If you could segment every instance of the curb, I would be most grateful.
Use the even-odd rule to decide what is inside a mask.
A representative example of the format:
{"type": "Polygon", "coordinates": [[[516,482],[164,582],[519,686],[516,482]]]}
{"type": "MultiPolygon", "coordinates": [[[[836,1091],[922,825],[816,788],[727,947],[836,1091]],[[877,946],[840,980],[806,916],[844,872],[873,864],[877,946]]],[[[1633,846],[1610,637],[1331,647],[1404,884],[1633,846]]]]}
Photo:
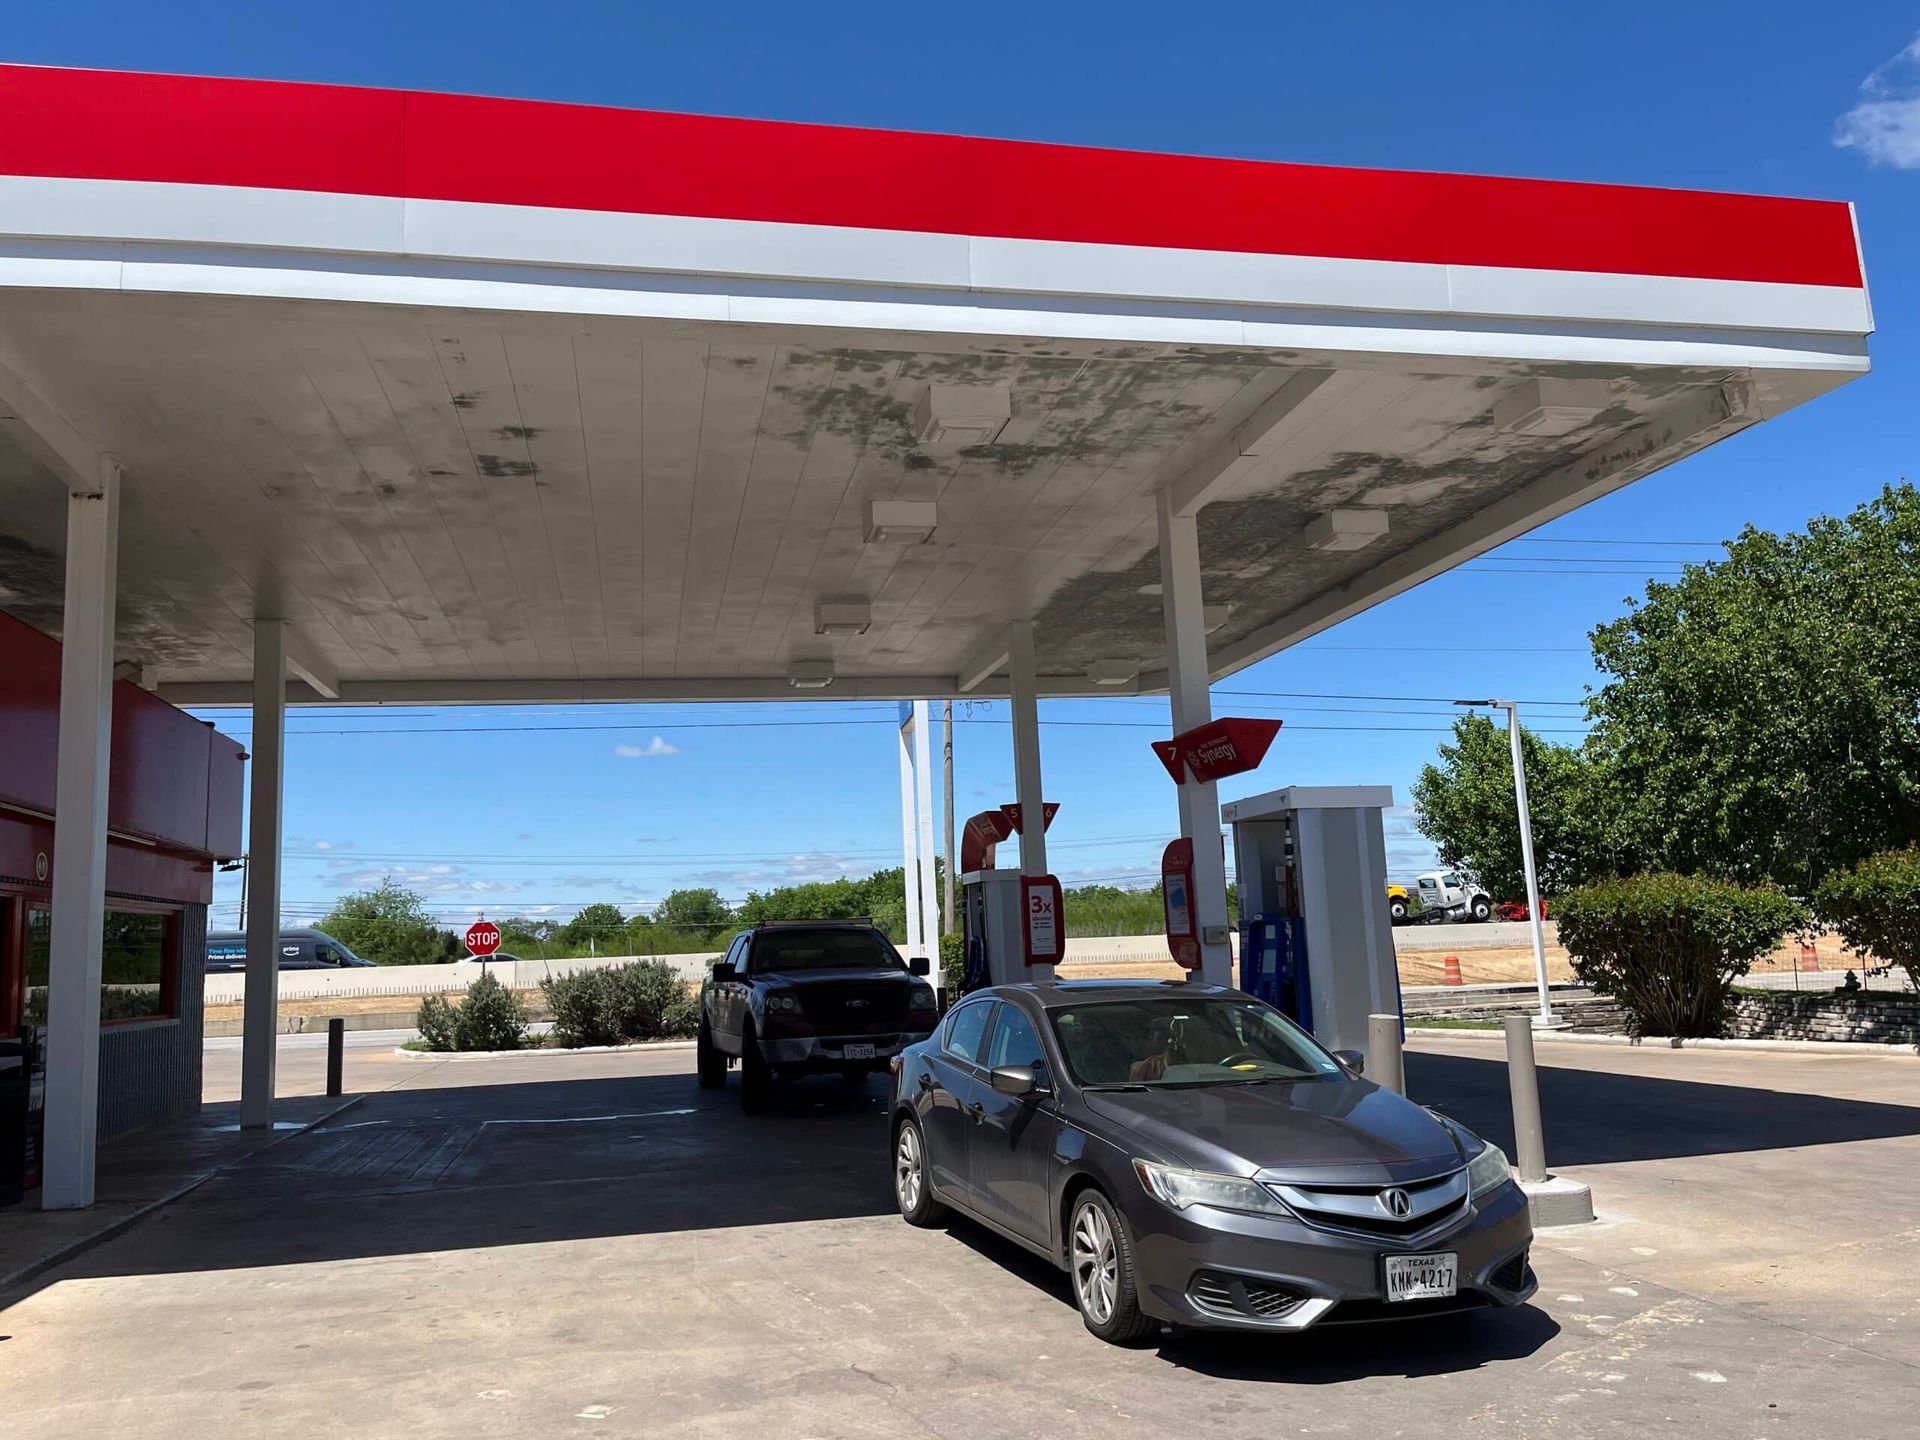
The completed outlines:
{"type": "Polygon", "coordinates": [[[9,1274],[0,1277],[0,1301],[44,1273],[66,1263],[84,1253],[120,1237],[151,1216],[168,1207],[225,1172],[297,1136],[304,1135],[361,1104],[366,1097],[360,1094],[344,1097],[342,1102],[295,1129],[277,1134],[275,1138],[241,1156],[228,1160],[182,1183],[166,1193],[142,1205],[100,1230],[79,1238],[9,1274]]]}
{"type": "Polygon", "coordinates": [[[470,1051],[448,1051],[410,1050],[402,1046],[395,1047],[394,1054],[401,1059],[428,1062],[455,1062],[510,1058],[537,1058],[689,1050],[696,1047],[696,1040],[673,1040],[640,1042],[626,1045],[577,1047],[543,1047],[514,1050],[470,1051]]]}
{"type": "MultiPolygon", "coordinates": [[[[1875,1055],[1883,1057],[1920,1056],[1920,1046],[1877,1042],[1744,1039],[1680,1039],[1653,1037],[1642,1040],[1618,1034],[1534,1030],[1535,1043],[1613,1045],[1657,1049],[1741,1050],[1790,1053],[1875,1055]]],[[[1408,1025],[1405,1032],[1408,1037],[1445,1039],[1474,1037],[1504,1042],[1504,1031],[1498,1028],[1486,1029],[1423,1027],[1408,1025]]]]}

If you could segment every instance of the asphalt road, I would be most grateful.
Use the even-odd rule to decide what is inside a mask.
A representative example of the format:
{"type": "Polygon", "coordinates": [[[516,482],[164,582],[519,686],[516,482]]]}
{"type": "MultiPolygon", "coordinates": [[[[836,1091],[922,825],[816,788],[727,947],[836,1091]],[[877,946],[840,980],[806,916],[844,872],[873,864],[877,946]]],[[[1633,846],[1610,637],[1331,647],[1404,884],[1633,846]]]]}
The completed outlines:
{"type": "MultiPolygon", "coordinates": [[[[319,1130],[284,1141],[40,1282],[0,1315],[0,1387],[9,1439],[342,1434],[470,1437],[561,1433],[1108,1437],[1118,1433],[1355,1436],[1907,1436],[1920,1361],[1920,1232],[1913,1227],[1910,1178],[1920,1171],[1920,1061],[1541,1045],[1551,1159],[1594,1185],[1602,1222],[1537,1237],[1538,1302],[1521,1310],[1271,1340],[1176,1336],[1141,1350],[1113,1350],[1086,1336],[1059,1274],[970,1225],[916,1232],[890,1213],[882,1083],[808,1082],[762,1119],[742,1116],[735,1093],[697,1090],[688,1051],[445,1062],[400,1060],[368,1037],[348,1055],[351,1082],[376,1093],[319,1130]]],[[[1497,1045],[1466,1038],[1416,1046],[1408,1068],[1414,1093],[1497,1135],[1504,1111],[1497,1045]]],[[[283,1088],[322,1050],[292,1036],[281,1049],[283,1088]]],[[[208,1053],[210,1085],[239,1057],[223,1047],[208,1053]]]]}

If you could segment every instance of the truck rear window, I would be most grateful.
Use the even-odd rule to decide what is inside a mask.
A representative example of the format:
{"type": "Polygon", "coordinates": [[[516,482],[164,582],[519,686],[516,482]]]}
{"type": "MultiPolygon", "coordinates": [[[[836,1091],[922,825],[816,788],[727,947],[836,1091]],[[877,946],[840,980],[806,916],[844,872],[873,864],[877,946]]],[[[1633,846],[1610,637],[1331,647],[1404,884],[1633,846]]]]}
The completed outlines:
{"type": "Polygon", "coordinates": [[[873,931],[767,931],[756,936],[751,948],[750,971],[754,973],[840,968],[906,968],[891,944],[873,931]]]}

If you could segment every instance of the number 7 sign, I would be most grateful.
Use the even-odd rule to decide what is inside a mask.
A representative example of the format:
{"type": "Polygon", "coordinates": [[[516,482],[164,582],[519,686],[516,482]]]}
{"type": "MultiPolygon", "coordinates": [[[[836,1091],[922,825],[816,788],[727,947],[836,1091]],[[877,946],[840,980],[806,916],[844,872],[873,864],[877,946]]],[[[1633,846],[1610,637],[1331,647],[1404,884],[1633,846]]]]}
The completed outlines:
{"type": "Polygon", "coordinates": [[[1063,956],[1064,946],[1062,886],[1054,875],[1022,877],[1022,894],[1026,964],[1057,964],[1063,956]]]}

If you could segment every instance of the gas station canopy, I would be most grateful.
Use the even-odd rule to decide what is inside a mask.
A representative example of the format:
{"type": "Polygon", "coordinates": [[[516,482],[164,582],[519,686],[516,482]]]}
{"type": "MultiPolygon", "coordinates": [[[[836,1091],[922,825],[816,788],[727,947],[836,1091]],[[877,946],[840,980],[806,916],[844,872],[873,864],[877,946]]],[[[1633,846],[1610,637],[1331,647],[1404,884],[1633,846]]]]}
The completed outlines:
{"type": "Polygon", "coordinates": [[[1552,518],[1864,373],[1871,319],[1851,210],[1841,203],[1184,157],[406,92],[0,66],[0,607],[59,634],[68,496],[55,471],[106,451],[124,468],[116,654],[180,704],[247,700],[255,618],[287,620],[293,700],[429,702],[773,697],[998,694],[1007,622],[1032,619],[1041,694],[1123,693],[1167,685],[1156,506],[1197,515],[1213,675],[1230,673],[1552,518]]]}

